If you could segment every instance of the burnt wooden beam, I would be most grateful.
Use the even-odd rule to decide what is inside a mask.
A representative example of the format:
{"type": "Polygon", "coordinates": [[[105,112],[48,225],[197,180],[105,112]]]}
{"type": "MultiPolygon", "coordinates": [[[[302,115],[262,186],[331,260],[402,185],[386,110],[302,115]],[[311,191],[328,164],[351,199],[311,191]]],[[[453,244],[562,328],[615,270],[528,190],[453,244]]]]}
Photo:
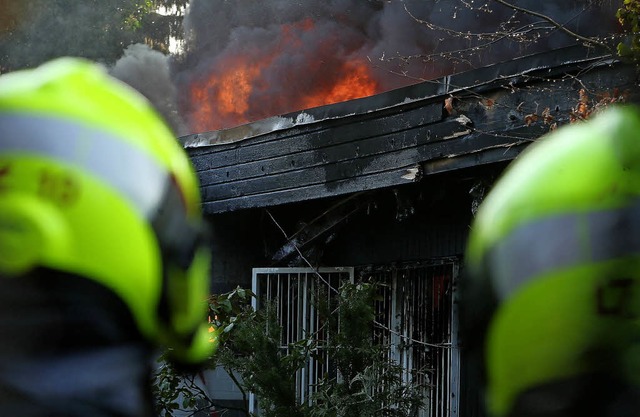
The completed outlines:
{"type": "MultiPolygon", "coordinates": [[[[332,237],[336,232],[337,228],[353,215],[371,202],[367,196],[360,194],[355,194],[344,198],[331,206],[321,214],[307,223],[301,223],[296,231],[290,236],[286,236],[286,242],[272,253],[271,260],[275,263],[289,261],[288,265],[307,266],[315,267],[315,265],[306,265],[305,262],[310,262],[313,258],[332,237]]],[[[273,215],[268,213],[279,229],[286,233],[273,215]]]]}

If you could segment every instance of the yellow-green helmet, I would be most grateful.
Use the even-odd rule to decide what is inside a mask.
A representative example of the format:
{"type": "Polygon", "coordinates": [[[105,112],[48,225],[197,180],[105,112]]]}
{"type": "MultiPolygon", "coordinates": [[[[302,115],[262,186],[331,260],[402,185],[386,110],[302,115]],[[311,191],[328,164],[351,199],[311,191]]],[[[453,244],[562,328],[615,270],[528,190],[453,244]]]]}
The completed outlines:
{"type": "Polygon", "coordinates": [[[59,58],[35,69],[13,72],[0,77],[0,275],[1,279],[17,279],[35,268],[43,267],[71,273],[97,282],[115,293],[129,308],[141,334],[153,343],[169,347],[177,360],[196,363],[207,358],[216,344],[210,341],[207,313],[210,254],[204,242],[198,182],[187,156],[169,129],[146,100],[132,89],[107,75],[104,69],[91,62],[72,58],[59,58]]]}
{"type": "Polygon", "coordinates": [[[463,283],[462,318],[464,344],[472,355],[480,354],[478,365],[483,371],[481,386],[485,384],[488,410],[491,416],[523,416],[618,415],[635,414],[640,384],[640,116],[638,108],[627,106],[608,109],[590,121],[560,128],[532,145],[508,168],[481,205],[471,229],[466,256],[466,272],[463,283]]]}

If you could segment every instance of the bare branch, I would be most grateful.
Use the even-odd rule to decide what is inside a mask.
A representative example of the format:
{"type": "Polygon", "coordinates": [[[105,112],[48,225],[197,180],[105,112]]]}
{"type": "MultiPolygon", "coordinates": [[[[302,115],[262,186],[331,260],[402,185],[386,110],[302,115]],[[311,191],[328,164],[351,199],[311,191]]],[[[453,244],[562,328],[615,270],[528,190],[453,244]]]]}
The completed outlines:
{"type": "Polygon", "coordinates": [[[582,41],[586,44],[594,46],[599,46],[610,50],[609,46],[601,42],[596,39],[583,36],[574,32],[567,28],[562,24],[556,21],[550,17],[541,13],[540,13],[511,4],[504,0],[492,0],[498,3],[517,11],[533,16],[543,19],[555,26],[559,30],[577,39],[582,41]]]}
{"type": "Polygon", "coordinates": [[[374,325],[396,335],[401,338],[412,343],[433,347],[440,348],[452,348],[451,343],[444,343],[434,344],[422,341],[400,333],[388,327],[376,320],[374,320],[374,325]]]}

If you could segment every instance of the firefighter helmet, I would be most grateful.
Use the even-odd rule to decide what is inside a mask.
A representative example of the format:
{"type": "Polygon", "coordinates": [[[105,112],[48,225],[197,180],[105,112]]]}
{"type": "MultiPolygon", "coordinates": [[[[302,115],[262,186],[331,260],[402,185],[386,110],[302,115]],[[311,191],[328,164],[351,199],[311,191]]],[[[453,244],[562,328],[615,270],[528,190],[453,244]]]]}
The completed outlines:
{"type": "Polygon", "coordinates": [[[608,109],[588,122],[562,127],[530,146],[503,174],[481,205],[471,229],[466,256],[466,277],[463,286],[463,325],[465,343],[482,365],[481,384],[486,387],[486,405],[493,416],[519,415],[540,416],[607,413],[613,405],[620,407],[637,397],[640,371],[640,334],[638,324],[640,308],[640,114],[633,106],[608,109]]]}
{"type": "Polygon", "coordinates": [[[205,245],[197,179],[184,150],[146,99],[132,89],[109,76],[96,64],[76,58],[60,58],[34,69],[13,72],[0,76],[0,277],[14,279],[38,267],[67,272],[95,281],[113,291],[129,308],[140,332],[150,341],[168,346],[179,361],[193,362],[206,359],[215,344],[211,343],[206,320],[210,254],[205,245]]]}

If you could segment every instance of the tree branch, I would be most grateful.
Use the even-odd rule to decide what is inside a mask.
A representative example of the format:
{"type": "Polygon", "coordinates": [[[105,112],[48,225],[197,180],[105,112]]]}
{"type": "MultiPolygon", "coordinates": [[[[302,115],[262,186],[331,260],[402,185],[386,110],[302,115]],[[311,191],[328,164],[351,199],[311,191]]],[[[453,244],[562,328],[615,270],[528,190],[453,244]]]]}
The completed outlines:
{"type": "Polygon", "coordinates": [[[582,41],[587,44],[599,46],[608,49],[606,50],[611,50],[608,45],[597,40],[596,39],[583,36],[572,31],[550,17],[541,13],[540,13],[514,5],[504,0],[492,0],[507,7],[520,12],[543,19],[555,26],[558,29],[566,34],[575,38],[582,41]]]}

